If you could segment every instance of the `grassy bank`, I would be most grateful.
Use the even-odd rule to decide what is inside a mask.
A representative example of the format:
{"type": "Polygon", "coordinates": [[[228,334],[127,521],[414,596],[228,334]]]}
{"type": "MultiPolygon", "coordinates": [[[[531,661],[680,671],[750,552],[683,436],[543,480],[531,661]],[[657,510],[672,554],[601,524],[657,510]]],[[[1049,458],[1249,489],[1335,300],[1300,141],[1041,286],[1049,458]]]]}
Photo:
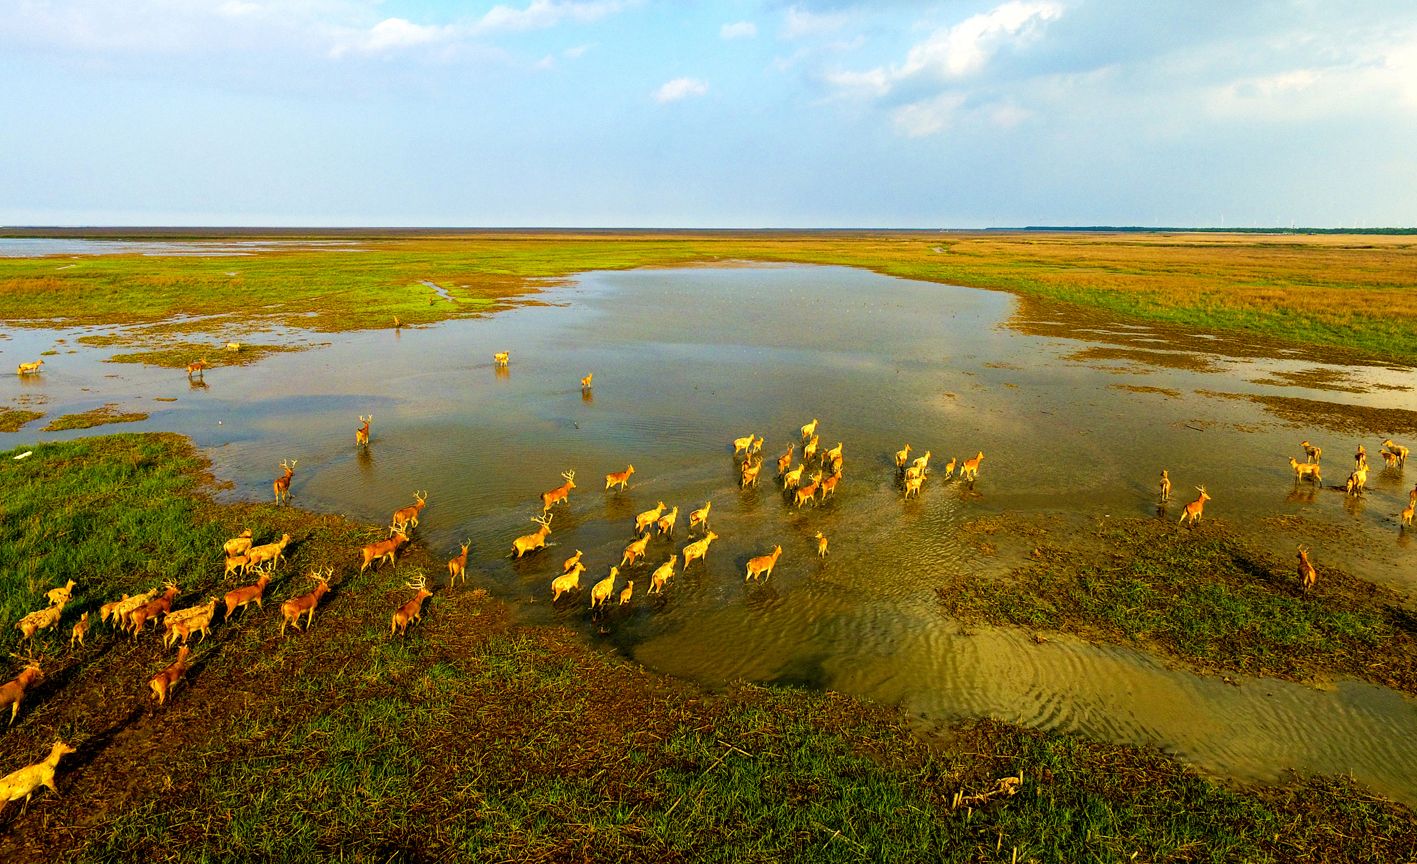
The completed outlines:
{"type": "Polygon", "coordinates": [[[143,412],[130,412],[120,411],[115,404],[110,403],[86,411],[57,417],[44,427],[44,431],[65,431],[91,428],[102,425],[142,421],[148,419],[149,415],[143,412]]]}
{"type": "Polygon", "coordinates": [[[1295,560],[1277,561],[1252,549],[1219,522],[1208,521],[1193,529],[1180,528],[1171,520],[1132,519],[1102,524],[1085,545],[1056,548],[1043,544],[1023,566],[994,577],[966,574],[936,588],[943,607],[952,615],[963,619],[1075,634],[1085,638],[1137,646],[1204,670],[1309,681],[1318,678],[1353,677],[1417,694],[1417,623],[1394,592],[1324,566],[1313,591],[1305,593],[1298,583],[1295,560]]]}
{"type": "Polygon", "coordinates": [[[0,858],[22,861],[212,860],[747,861],[1294,861],[1395,861],[1417,856],[1417,824],[1409,810],[1373,798],[1342,780],[1296,780],[1279,787],[1233,789],[1203,778],[1158,753],[985,722],[959,724],[933,746],[907,731],[899,712],[831,694],[741,686],[717,695],[648,673],[561,630],[514,624],[505,608],[474,587],[438,591],[405,640],[388,636],[388,614],[409,595],[403,580],[443,568],[416,546],[394,570],[356,574],[354,548],[378,532],[336,518],[266,505],[216,505],[205,496],[204,462],[182,438],[160,435],[120,435],[36,446],[32,458],[16,464],[0,453],[0,507],[14,540],[0,546],[0,649],[17,648],[13,621],[69,577],[79,582],[61,630],[39,636],[48,677],[26,700],[17,724],[0,738],[0,765],[9,770],[40,758],[57,736],[78,747],[58,772],[62,798],[43,792],[23,816],[13,804],[0,817],[0,858]],[[241,581],[221,579],[219,543],[244,526],[261,539],[291,533],[290,561],[268,590],[266,608],[218,625],[196,652],[196,666],[167,707],[158,710],[146,697],[146,679],[172,660],[151,631],[135,642],[95,625],[85,647],[68,648],[67,624],[117,594],[177,580],[185,607],[241,581]],[[335,566],[336,584],[309,633],[278,635],[277,603],[305,587],[304,570],[335,566]],[[1022,777],[1017,795],[989,795],[1005,777],[1022,777]],[[972,807],[953,807],[957,795],[978,796],[972,807]]]}
{"type": "Polygon", "coordinates": [[[540,281],[583,271],[741,259],[859,266],[895,276],[1009,291],[1050,304],[1047,318],[1066,308],[1316,349],[1316,354],[1417,363],[1417,239],[1401,236],[1293,236],[1146,234],[685,234],[677,235],[485,235],[358,238],[359,252],[291,248],[234,258],[112,256],[74,259],[0,259],[0,298],[10,319],[88,323],[170,322],[177,316],[219,316],[168,324],[183,332],[236,333],[276,323],[325,331],[389,326],[395,316],[414,324],[478,314],[533,290],[540,281]],[[448,300],[431,292],[425,281],[441,286],[448,300]]]}

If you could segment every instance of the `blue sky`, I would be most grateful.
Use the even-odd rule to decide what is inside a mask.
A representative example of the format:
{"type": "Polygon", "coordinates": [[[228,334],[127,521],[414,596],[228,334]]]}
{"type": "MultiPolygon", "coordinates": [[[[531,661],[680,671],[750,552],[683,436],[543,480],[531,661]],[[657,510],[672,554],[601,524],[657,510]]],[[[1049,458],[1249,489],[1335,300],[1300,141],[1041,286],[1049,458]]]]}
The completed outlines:
{"type": "Polygon", "coordinates": [[[0,25],[0,224],[379,225],[734,227],[973,227],[1062,224],[1381,226],[1417,224],[1417,2],[1028,0],[927,2],[611,0],[4,0],[0,25]]]}

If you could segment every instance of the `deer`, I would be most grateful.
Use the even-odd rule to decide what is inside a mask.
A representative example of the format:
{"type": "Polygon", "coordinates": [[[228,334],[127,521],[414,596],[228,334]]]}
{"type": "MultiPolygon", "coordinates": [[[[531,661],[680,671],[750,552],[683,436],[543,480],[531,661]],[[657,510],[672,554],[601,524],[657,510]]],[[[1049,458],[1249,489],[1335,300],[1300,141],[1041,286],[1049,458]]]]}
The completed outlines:
{"type": "Polygon", "coordinates": [[[282,460],[280,467],[284,470],[284,475],[273,480],[273,487],[276,505],[282,504],[283,499],[288,505],[290,496],[290,486],[294,468],[298,460],[282,460]]]}
{"type": "Polygon", "coordinates": [[[399,316],[395,315],[393,318],[393,327],[396,331],[400,330],[404,325],[399,316]]]}
{"type": "Polygon", "coordinates": [[[1417,513],[1417,505],[1410,503],[1405,509],[1401,511],[1400,518],[1400,524],[1405,528],[1411,527],[1413,523],[1414,513],[1417,513]]]}
{"type": "Polygon", "coordinates": [[[157,592],[153,589],[140,595],[130,596],[126,594],[119,600],[104,604],[100,608],[102,622],[109,623],[111,617],[113,626],[126,625],[127,618],[132,611],[153,599],[157,592]]]}
{"type": "Polygon", "coordinates": [[[204,357],[192,363],[188,364],[186,368],[187,376],[191,379],[194,375],[200,378],[204,378],[204,370],[210,366],[204,357]]]}
{"type": "Polygon", "coordinates": [[[164,649],[180,639],[184,646],[192,633],[200,633],[199,642],[203,640],[210,627],[219,598],[214,596],[203,606],[194,607],[167,615],[165,619],[164,649]]]}
{"type": "Polygon", "coordinates": [[[701,508],[691,511],[689,515],[689,529],[692,536],[693,529],[697,526],[707,530],[709,516],[712,504],[711,499],[701,508]]]}
{"type": "Polygon", "coordinates": [[[1295,475],[1296,482],[1306,479],[1310,479],[1321,484],[1322,483],[1321,472],[1321,465],[1317,463],[1300,463],[1292,457],[1289,457],[1288,461],[1295,475]]]}
{"type": "Polygon", "coordinates": [[[814,436],[818,427],[819,420],[815,417],[808,423],[803,425],[800,430],[802,441],[805,442],[814,436]]]}
{"type": "Polygon", "coordinates": [[[44,609],[33,612],[20,619],[16,626],[22,633],[24,641],[30,639],[38,632],[52,627],[60,620],[64,604],[57,604],[44,609]]]}
{"type": "Polygon", "coordinates": [[[829,496],[834,494],[836,487],[842,476],[839,470],[829,475],[822,481],[821,492],[821,499],[824,501],[829,496]]]}
{"type": "Polygon", "coordinates": [[[167,696],[189,669],[189,656],[190,652],[188,646],[184,645],[179,648],[178,656],[175,662],[150,679],[149,684],[153,692],[152,698],[157,699],[159,707],[163,706],[167,696]]]}
{"type": "Polygon", "coordinates": [[[333,568],[327,568],[323,574],[316,570],[307,575],[316,582],[315,588],[309,593],[288,599],[281,604],[282,622],[280,632],[283,636],[287,623],[298,630],[308,630],[313,622],[313,615],[321,599],[330,589],[329,579],[333,574],[333,568]],[[305,627],[301,627],[299,621],[302,614],[307,615],[305,627]]]}
{"type": "Polygon", "coordinates": [[[592,385],[593,373],[588,373],[587,375],[580,379],[580,382],[582,391],[588,391],[592,389],[592,385]]]}
{"type": "Polygon", "coordinates": [[[922,475],[928,470],[928,464],[932,455],[931,451],[927,449],[924,454],[912,461],[911,465],[919,470],[922,475]]]}
{"type": "Polygon", "coordinates": [[[668,536],[672,538],[674,528],[678,518],[679,508],[676,504],[671,510],[669,514],[660,517],[656,522],[657,532],[659,536],[668,536]]]}
{"type": "Polygon", "coordinates": [[[1366,464],[1351,473],[1345,484],[1345,491],[1346,495],[1351,496],[1361,495],[1365,490],[1366,481],[1368,472],[1366,464]]]}
{"type": "Polygon", "coordinates": [[[609,490],[613,486],[619,486],[620,491],[625,491],[631,475],[635,472],[634,464],[629,464],[626,470],[622,472],[614,472],[610,473],[605,476],[605,490],[609,490]]]}
{"type": "Polygon", "coordinates": [[[235,574],[239,575],[246,572],[249,568],[250,564],[250,558],[246,555],[238,555],[225,558],[225,564],[223,578],[235,574]]]}
{"type": "Polygon", "coordinates": [[[764,442],[764,438],[761,436],[755,436],[749,447],[748,455],[753,456],[760,455],[764,442]]]}
{"type": "Polygon", "coordinates": [[[656,524],[665,511],[667,505],[662,501],[658,501],[656,507],[640,513],[635,516],[635,535],[639,536],[645,533],[656,524]]]}
{"type": "Polygon", "coordinates": [[[801,477],[806,466],[805,461],[793,469],[787,472],[783,476],[783,485],[784,491],[795,489],[800,485],[801,477]]]}
{"type": "Polygon", "coordinates": [[[45,594],[51,605],[64,605],[68,603],[72,596],[72,591],[76,583],[74,579],[69,579],[66,585],[50,590],[45,594]]]}
{"type": "Polygon", "coordinates": [[[646,593],[651,594],[662,593],[663,588],[667,581],[674,576],[674,568],[678,559],[678,554],[672,554],[668,561],[654,570],[651,576],[651,585],[646,593]]]}
{"type": "Polygon", "coordinates": [[[27,664],[16,677],[0,687],[0,712],[5,707],[11,707],[11,716],[8,725],[12,725],[16,718],[22,702],[29,689],[44,677],[39,660],[33,657],[21,658],[27,664]]]}
{"type": "Polygon", "coordinates": [[[620,592],[618,605],[622,606],[628,604],[632,598],[634,586],[634,580],[629,580],[626,587],[620,592]]]}
{"type": "Polygon", "coordinates": [[[466,585],[466,565],[468,552],[470,545],[470,539],[460,545],[460,553],[448,561],[449,581],[449,588],[455,586],[457,578],[461,577],[466,585]]]}
{"type": "Polygon", "coordinates": [[[794,442],[789,444],[785,453],[777,459],[777,475],[782,477],[791,467],[796,443],[794,442]]]}
{"type": "Polygon", "coordinates": [[[570,491],[577,487],[574,482],[575,470],[569,470],[561,473],[565,483],[541,494],[542,512],[545,513],[558,503],[568,503],[568,498],[570,491]]]}
{"type": "Polygon", "coordinates": [[[821,455],[821,463],[824,468],[830,463],[835,462],[841,459],[843,454],[843,443],[839,441],[836,446],[823,451],[821,455]]]}
{"type": "Polygon", "coordinates": [[[372,419],[372,414],[367,416],[363,415],[358,416],[362,425],[356,429],[356,447],[368,447],[370,439],[370,426],[372,419]]]}
{"type": "Polygon", "coordinates": [[[580,562],[582,555],[583,555],[582,550],[577,549],[573,555],[566,559],[563,563],[563,573],[567,573],[580,562]]]}
{"type": "Polygon", "coordinates": [[[1391,470],[1399,467],[1399,459],[1398,454],[1387,450],[1382,450],[1381,453],[1384,463],[1385,470],[1391,470]]]}
{"type": "Polygon", "coordinates": [[[415,504],[397,510],[393,513],[390,530],[390,534],[397,533],[408,533],[418,525],[420,512],[426,505],[426,500],[429,492],[415,490],[414,494],[415,504]]]}
{"type": "Polygon", "coordinates": [[[771,553],[751,558],[747,563],[745,582],[750,579],[757,583],[760,577],[764,579],[770,578],[771,573],[782,552],[782,546],[776,545],[771,553]]]}
{"type": "MultiPolygon", "coordinates": [[[[398,549],[409,541],[407,535],[401,531],[396,531],[392,537],[374,542],[360,549],[362,559],[360,573],[362,573],[376,561],[388,561],[391,565],[396,567],[396,554],[398,549]]],[[[374,564],[376,571],[378,564],[374,564]]]]}
{"type": "Polygon", "coordinates": [[[1409,448],[1397,444],[1390,438],[1384,441],[1382,445],[1386,450],[1394,455],[1400,465],[1405,466],[1405,462],[1409,452],[1409,448]]]}
{"type": "Polygon", "coordinates": [[[897,470],[903,470],[909,458],[909,454],[913,448],[907,442],[904,447],[895,453],[895,462],[897,470]]]}
{"type": "Polygon", "coordinates": [[[815,496],[822,480],[822,472],[818,471],[812,477],[812,482],[795,490],[795,506],[799,509],[807,501],[813,501],[815,507],[815,496]]]}
{"type": "Polygon", "coordinates": [[[817,455],[819,443],[818,436],[812,435],[803,446],[802,453],[802,462],[805,464],[815,460],[817,455]]]}
{"type": "Polygon", "coordinates": [[[242,349],[242,343],[235,341],[225,343],[225,350],[232,352],[240,352],[242,349]]]}
{"type": "Polygon", "coordinates": [[[577,560],[564,574],[552,580],[551,587],[553,594],[553,604],[557,602],[562,594],[575,590],[579,590],[579,582],[580,576],[587,568],[577,560]]]}
{"type": "Polygon", "coordinates": [[[493,354],[494,363],[494,367],[506,368],[509,364],[509,352],[504,351],[502,352],[498,352],[493,354]]]}
{"type": "Polygon", "coordinates": [[[1367,465],[1366,450],[1364,446],[1360,443],[1354,455],[1355,463],[1355,469],[1366,469],[1367,465]]]}
{"type": "Polygon", "coordinates": [[[519,559],[528,552],[535,551],[546,547],[546,538],[551,531],[550,524],[554,514],[547,513],[540,517],[532,517],[532,521],[540,526],[536,532],[518,537],[513,542],[513,558],[519,559]]]}
{"type": "Polygon", "coordinates": [[[759,475],[763,464],[761,459],[755,461],[750,458],[742,462],[740,485],[740,489],[746,488],[750,486],[756,488],[759,475]]]}
{"type": "Polygon", "coordinates": [[[1307,439],[1300,444],[1306,455],[1306,460],[1316,463],[1321,462],[1322,448],[1311,444],[1307,439]]]}
{"type": "Polygon", "coordinates": [[[41,786],[47,787],[52,793],[59,794],[54,780],[57,766],[62,756],[75,753],[75,749],[60,739],[54,743],[48,757],[42,761],[17,770],[0,779],[0,797],[5,804],[24,798],[22,809],[27,806],[33,793],[41,786]]]}
{"type": "Polygon", "coordinates": [[[17,369],[17,375],[22,376],[37,374],[41,371],[40,368],[44,363],[43,358],[32,362],[18,364],[17,369]]]}
{"type": "Polygon", "coordinates": [[[245,553],[252,545],[252,530],[246,529],[241,534],[234,538],[227,540],[223,545],[223,551],[226,557],[233,557],[245,553]]]}
{"type": "Polygon", "coordinates": [[[975,457],[965,460],[961,469],[960,476],[962,480],[966,479],[972,483],[977,481],[979,469],[983,459],[984,455],[982,451],[978,451],[975,457]]]}
{"type": "Polygon", "coordinates": [[[179,593],[179,589],[176,583],[166,582],[164,593],[160,596],[134,608],[129,614],[127,619],[129,628],[134,639],[138,636],[147,620],[151,619],[156,626],[159,617],[167,614],[179,593]]]}
{"type": "Polygon", "coordinates": [[[593,610],[603,605],[613,592],[614,584],[619,572],[617,567],[612,566],[608,576],[598,582],[592,587],[590,608],[593,610]]]}
{"type": "Polygon", "coordinates": [[[1203,485],[1195,487],[1199,495],[1198,499],[1184,506],[1179,522],[1186,523],[1189,519],[1189,525],[1193,527],[1201,520],[1205,502],[1211,499],[1203,485]]]}
{"type": "Polygon", "coordinates": [[[406,636],[406,630],[409,624],[420,620],[423,602],[433,594],[427,587],[425,576],[419,576],[416,582],[406,582],[407,586],[415,591],[415,596],[398,608],[393,614],[391,620],[391,635],[396,632],[401,636],[406,636]]]}
{"type": "Polygon", "coordinates": [[[70,644],[71,650],[76,640],[82,647],[89,625],[89,612],[85,611],[81,616],[78,622],[76,622],[71,630],[71,640],[70,644]]]}
{"type": "Polygon", "coordinates": [[[645,554],[646,548],[651,538],[648,534],[632,542],[625,547],[620,567],[627,568],[633,565],[637,559],[645,554]]]}
{"type": "Polygon", "coordinates": [[[828,553],[828,538],[821,531],[817,531],[815,537],[817,544],[817,550],[819,558],[825,558],[828,553]]]}
{"type": "Polygon", "coordinates": [[[224,619],[229,621],[236,610],[243,609],[254,602],[261,610],[264,591],[271,579],[271,575],[267,573],[262,573],[254,584],[237,588],[227,592],[224,596],[224,619]]]}
{"type": "Polygon", "coordinates": [[[273,571],[279,564],[284,551],[291,541],[291,535],[285,533],[277,542],[252,547],[248,549],[245,556],[247,560],[244,568],[247,572],[269,562],[269,569],[273,571]]]}
{"type": "Polygon", "coordinates": [[[692,561],[697,559],[702,560],[706,563],[706,553],[713,540],[718,538],[717,534],[710,530],[699,540],[686,546],[681,550],[684,564],[684,568],[686,572],[692,561]]]}
{"type": "Polygon", "coordinates": [[[1301,582],[1302,589],[1306,592],[1312,588],[1316,581],[1316,571],[1309,558],[1307,548],[1301,545],[1298,549],[1297,555],[1298,559],[1298,576],[1301,582]]]}
{"type": "Polygon", "coordinates": [[[1159,481],[1160,499],[1163,501],[1169,501],[1171,493],[1171,483],[1167,469],[1163,469],[1161,473],[1160,483],[1159,481]]]}
{"type": "Polygon", "coordinates": [[[904,498],[918,497],[921,490],[924,478],[923,474],[916,473],[905,478],[904,483],[904,498]]]}
{"type": "Polygon", "coordinates": [[[756,437],[752,432],[747,435],[733,440],[734,452],[735,457],[741,453],[746,456],[756,437]]]}

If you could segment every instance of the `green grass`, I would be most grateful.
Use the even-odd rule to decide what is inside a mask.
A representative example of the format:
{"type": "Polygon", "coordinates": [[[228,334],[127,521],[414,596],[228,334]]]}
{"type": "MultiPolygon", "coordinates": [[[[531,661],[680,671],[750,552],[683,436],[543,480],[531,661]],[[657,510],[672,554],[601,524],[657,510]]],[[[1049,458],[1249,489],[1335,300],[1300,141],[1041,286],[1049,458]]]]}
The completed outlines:
{"type": "Polygon", "coordinates": [[[1152,649],[1204,669],[1305,680],[1320,676],[1353,676],[1413,693],[1417,691],[1417,638],[1396,594],[1328,567],[1324,570],[1313,593],[1300,590],[1292,563],[1275,561],[1248,548],[1239,538],[1213,521],[1191,531],[1164,520],[1131,520],[1097,530],[1098,554],[1050,549],[1011,573],[995,579],[962,576],[936,589],[947,612],[968,619],[1070,633],[1152,649]]]}
{"type": "Polygon", "coordinates": [[[0,432],[15,432],[31,422],[44,416],[43,412],[7,407],[0,407],[0,432]]]}
{"type": "Polygon", "coordinates": [[[44,427],[44,431],[64,431],[90,428],[102,425],[130,422],[138,422],[148,419],[149,415],[144,412],[127,412],[119,411],[115,404],[110,403],[84,412],[62,415],[54,419],[44,427]]]}
{"type": "Polygon", "coordinates": [[[716,694],[646,672],[560,628],[518,626],[509,609],[475,589],[439,590],[405,640],[388,637],[388,614],[407,594],[403,580],[442,568],[416,545],[391,572],[355,573],[353,550],[376,530],[271,504],[219,505],[206,498],[205,463],[182,438],[164,435],[118,435],[35,447],[32,459],[16,464],[0,453],[0,508],[13,541],[0,546],[0,597],[8,623],[68,577],[78,580],[72,614],[172,578],[184,586],[180,608],[231,585],[220,578],[219,543],[246,525],[262,540],[284,530],[297,538],[262,610],[217,626],[195,653],[197,666],[162,710],[146,700],[146,678],[172,660],[150,632],[135,642],[95,626],[85,647],[70,649],[62,632],[39,636],[48,676],[0,742],[0,766],[25,765],[61,736],[80,749],[59,767],[60,798],[44,792],[22,816],[12,808],[0,817],[0,856],[9,861],[420,861],[1010,861],[1161,861],[1397,861],[1417,855],[1417,823],[1409,810],[1374,798],[1342,780],[1297,780],[1273,787],[1228,788],[1159,753],[984,721],[957,724],[933,746],[909,731],[900,712],[834,694],[744,685],[716,694]],[[336,587],[307,633],[279,635],[275,606],[307,584],[296,574],[317,566],[336,567],[336,587]],[[1023,775],[1022,792],[968,809],[952,809],[953,797],[989,791],[1003,777],[1023,775]]]}

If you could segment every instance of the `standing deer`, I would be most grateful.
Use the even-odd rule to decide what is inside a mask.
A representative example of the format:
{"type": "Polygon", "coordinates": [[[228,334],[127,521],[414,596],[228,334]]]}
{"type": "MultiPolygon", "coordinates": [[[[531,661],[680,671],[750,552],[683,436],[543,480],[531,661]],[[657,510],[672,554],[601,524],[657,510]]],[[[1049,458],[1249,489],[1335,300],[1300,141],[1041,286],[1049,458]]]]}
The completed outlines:
{"type": "Polygon", "coordinates": [[[395,532],[394,536],[365,546],[361,548],[362,563],[359,571],[363,573],[373,562],[387,560],[391,565],[396,567],[396,554],[398,549],[408,541],[407,535],[402,532],[395,532]]]}
{"type": "Polygon", "coordinates": [[[605,489],[608,490],[613,486],[619,486],[620,491],[625,491],[631,475],[635,472],[634,464],[629,464],[626,470],[622,472],[614,472],[610,473],[605,476],[605,489]]]}
{"type": "Polygon", "coordinates": [[[752,558],[747,562],[747,570],[745,578],[745,582],[751,579],[756,583],[760,576],[765,579],[769,577],[782,552],[782,547],[778,544],[769,554],[752,558]]]}
{"type": "Polygon", "coordinates": [[[651,594],[662,593],[663,587],[674,574],[674,568],[678,558],[678,554],[672,554],[669,560],[657,568],[651,575],[651,585],[647,592],[651,594]]]}
{"type": "Polygon", "coordinates": [[[568,503],[569,492],[577,487],[574,482],[575,470],[569,470],[561,474],[565,482],[561,485],[541,494],[542,512],[546,513],[555,505],[559,503],[568,503]]]}
{"type": "Polygon", "coordinates": [[[843,454],[843,443],[839,441],[836,446],[823,451],[821,455],[821,463],[823,467],[840,460],[843,454]]]}
{"type": "Polygon", "coordinates": [[[71,630],[71,649],[76,640],[81,647],[84,643],[84,639],[89,626],[89,612],[85,611],[81,616],[80,620],[76,622],[71,630]]]}
{"type": "Polygon", "coordinates": [[[904,447],[895,453],[895,463],[898,470],[903,470],[909,458],[909,454],[912,449],[910,444],[906,443],[904,447]]]}
{"type": "Polygon", "coordinates": [[[828,553],[828,539],[820,530],[814,535],[817,542],[817,549],[819,558],[824,558],[828,553]]]}
{"type": "Polygon", "coordinates": [[[427,491],[414,491],[415,504],[396,510],[392,516],[390,534],[397,533],[407,533],[419,525],[419,515],[425,506],[428,495],[427,491]]]}
{"type": "Polygon", "coordinates": [[[191,379],[194,375],[199,378],[204,378],[204,372],[205,368],[209,368],[209,363],[203,358],[192,363],[188,364],[186,368],[187,376],[191,379]]]}
{"type": "Polygon", "coordinates": [[[470,543],[470,539],[460,545],[460,554],[449,560],[447,565],[450,574],[449,587],[455,586],[457,580],[460,576],[466,585],[466,564],[470,543]]]}
{"type": "Polygon", "coordinates": [[[795,468],[790,470],[783,474],[783,485],[784,491],[795,489],[800,485],[801,477],[806,466],[805,460],[795,468]]]}
{"type": "Polygon", "coordinates": [[[1303,546],[1298,546],[1298,575],[1304,591],[1310,590],[1316,582],[1316,571],[1309,558],[1307,548],[1303,546]]]}
{"type": "Polygon", "coordinates": [[[317,605],[330,589],[329,579],[333,574],[333,568],[327,568],[323,574],[318,571],[312,571],[308,576],[317,583],[314,590],[306,594],[289,599],[281,604],[282,621],[280,632],[282,636],[288,624],[298,630],[308,630],[312,623],[317,605]],[[301,615],[307,615],[305,626],[302,628],[299,622],[301,615]]]}
{"type": "Polygon", "coordinates": [[[246,563],[245,568],[248,572],[262,564],[269,562],[272,572],[279,564],[284,551],[291,541],[291,534],[282,534],[277,542],[250,547],[246,552],[246,563]]]}
{"type": "Polygon", "coordinates": [[[834,494],[836,487],[842,476],[839,467],[839,463],[833,463],[838,465],[838,470],[827,477],[822,481],[821,494],[821,498],[823,503],[827,497],[834,494]]]}
{"type": "Polygon", "coordinates": [[[1160,497],[1162,501],[1169,501],[1171,490],[1171,483],[1167,469],[1163,469],[1159,485],[1160,491],[1160,497]]]}
{"type": "Polygon", "coordinates": [[[1306,460],[1316,463],[1321,462],[1322,448],[1311,444],[1307,439],[1300,444],[1306,455],[1306,460]]]}
{"type": "Polygon", "coordinates": [[[786,451],[777,461],[777,476],[783,476],[791,467],[796,443],[790,443],[786,451]]]}
{"type": "Polygon", "coordinates": [[[677,505],[671,509],[669,514],[660,517],[656,522],[656,526],[658,535],[663,536],[667,535],[672,538],[673,532],[679,513],[679,508],[677,505]]]}
{"type": "Polygon", "coordinates": [[[1185,505],[1178,524],[1185,523],[1189,520],[1189,525],[1193,527],[1201,519],[1205,502],[1211,499],[1203,485],[1195,487],[1199,494],[1198,498],[1194,501],[1185,505]]]}
{"type": "Polygon", "coordinates": [[[546,538],[551,531],[549,526],[554,514],[548,513],[540,517],[532,517],[532,521],[540,526],[536,532],[516,538],[513,543],[513,558],[519,559],[528,552],[535,551],[546,547],[546,538]]]}
{"type": "Polygon", "coordinates": [[[685,572],[693,561],[697,559],[706,561],[706,553],[713,540],[718,538],[717,534],[710,530],[699,540],[686,546],[682,550],[685,572]]]}
{"type": "Polygon", "coordinates": [[[819,422],[817,418],[813,418],[809,423],[803,425],[800,430],[802,439],[805,442],[815,435],[819,422]]]}
{"type": "Polygon", "coordinates": [[[1409,452],[1409,448],[1394,443],[1392,439],[1387,439],[1381,445],[1395,457],[1399,465],[1405,466],[1405,462],[1409,452]]]}
{"type": "Polygon", "coordinates": [[[498,352],[493,355],[494,361],[494,367],[505,368],[509,366],[509,352],[502,351],[504,352],[498,352]]]}
{"type": "Polygon", "coordinates": [[[693,530],[696,526],[701,527],[706,530],[708,529],[708,520],[712,504],[711,499],[701,508],[691,511],[689,515],[689,528],[691,535],[693,530]]]}
{"type": "Polygon", "coordinates": [[[580,380],[582,392],[592,390],[592,385],[593,373],[589,373],[580,380]]]}
{"type": "Polygon", "coordinates": [[[566,559],[563,563],[563,573],[567,573],[580,562],[582,555],[583,555],[582,550],[577,549],[573,555],[566,559]]]}
{"type": "Polygon", "coordinates": [[[1289,457],[1288,461],[1295,475],[1296,482],[1305,479],[1311,479],[1321,484],[1322,483],[1321,470],[1321,465],[1317,463],[1300,463],[1292,457],[1289,457]]]}
{"type": "Polygon", "coordinates": [[[226,593],[223,599],[225,608],[224,619],[230,620],[234,612],[239,609],[243,609],[253,602],[257,605],[258,609],[262,608],[263,593],[271,578],[270,573],[262,573],[254,584],[234,589],[226,593]]]}
{"type": "Polygon", "coordinates": [[[17,369],[17,375],[22,376],[40,373],[40,368],[44,363],[44,359],[31,362],[18,364],[17,369]]]}
{"type": "Polygon", "coordinates": [[[1362,470],[1367,468],[1366,448],[1360,443],[1354,455],[1355,461],[1355,470],[1362,470]]]}
{"type": "Polygon", "coordinates": [[[283,500],[289,504],[291,480],[294,468],[299,460],[282,460],[280,467],[285,473],[273,481],[273,487],[276,505],[281,504],[283,500]]]}
{"type": "Polygon", "coordinates": [[[45,594],[51,605],[64,605],[68,603],[72,596],[72,590],[76,584],[75,580],[69,579],[66,585],[57,588],[51,589],[45,594]]]}
{"type": "Polygon", "coordinates": [[[228,557],[232,557],[243,554],[252,546],[252,530],[246,529],[240,535],[225,542],[223,546],[223,552],[228,557]]]}
{"type": "Polygon", "coordinates": [[[978,451],[976,456],[965,460],[962,466],[960,476],[962,481],[966,479],[972,484],[977,480],[978,474],[984,455],[982,451],[978,451]]]}
{"type": "Polygon", "coordinates": [[[179,593],[179,589],[176,583],[166,582],[164,594],[134,609],[129,613],[128,622],[134,640],[140,634],[146,621],[151,619],[156,626],[159,617],[167,614],[179,593]]]}
{"type": "Polygon", "coordinates": [[[356,447],[367,447],[370,439],[370,426],[372,419],[372,415],[365,416],[361,414],[359,418],[363,425],[356,429],[356,447]]]}
{"type": "Polygon", "coordinates": [[[406,582],[407,586],[415,591],[415,596],[401,606],[393,613],[391,621],[391,635],[396,632],[401,636],[405,636],[408,624],[421,620],[421,611],[424,600],[432,596],[432,592],[428,589],[425,577],[420,575],[415,583],[406,582]]]}
{"type": "Polygon", "coordinates": [[[206,605],[191,608],[167,615],[164,622],[166,629],[164,636],[164,649],[179,639],[185,645],[189,637],[194,633],[200,633],[199,641],[203,640],[209,629],[219,597],[211,597],[206,605]]]}
{"type": "Polygon", "coordinates": [[[39,660],[33,657],[24,658],[26,664],[18,676],[0,687],[0,712],[5,707],[12,707],[11,716],[8,725],[12,725],[17,716],[21,704],[28,690],[38,681],[44,677],[39,660]]]}
{"type": "Polygon", "coordinates": [[[818,471],[812,477],[812,482],[795,490],[795,505],[799,510],[803,503],[809,501],[813,501],[815,507],[815,496],[822,480],[822,472],[818,471]]]}
{"type": "Polygon", "coordinates": [[[183,644],[179,649],[178,655],[175,662],[151,678],[149,683],[153,693],[152,698],[157,699],[159,706],[163,705],[167,696],[189,669],[189,647],[183,644]]]}
{"type": "Polygon", "coordinates": [[[746,456],[756,437],[753,433],[749,433],[748,435],[734,439],[733,444],[735,458],[740,452],[746,456]]]}
{"type": "Polygon", "coordinates": [[[754,461],[751,457],[746,459],[742,464],[741,473],[740,488],[746,488],[750,486],[756,488],[759,475],[763,464],[761,459],[754,461]]]}
{"type": "Polygon", "coordinates": [[[802,450],[802,461],[804,465],[815,460],[818,452],[819,440],[817,435],[812,435],[805,443],[802,450]]]}

